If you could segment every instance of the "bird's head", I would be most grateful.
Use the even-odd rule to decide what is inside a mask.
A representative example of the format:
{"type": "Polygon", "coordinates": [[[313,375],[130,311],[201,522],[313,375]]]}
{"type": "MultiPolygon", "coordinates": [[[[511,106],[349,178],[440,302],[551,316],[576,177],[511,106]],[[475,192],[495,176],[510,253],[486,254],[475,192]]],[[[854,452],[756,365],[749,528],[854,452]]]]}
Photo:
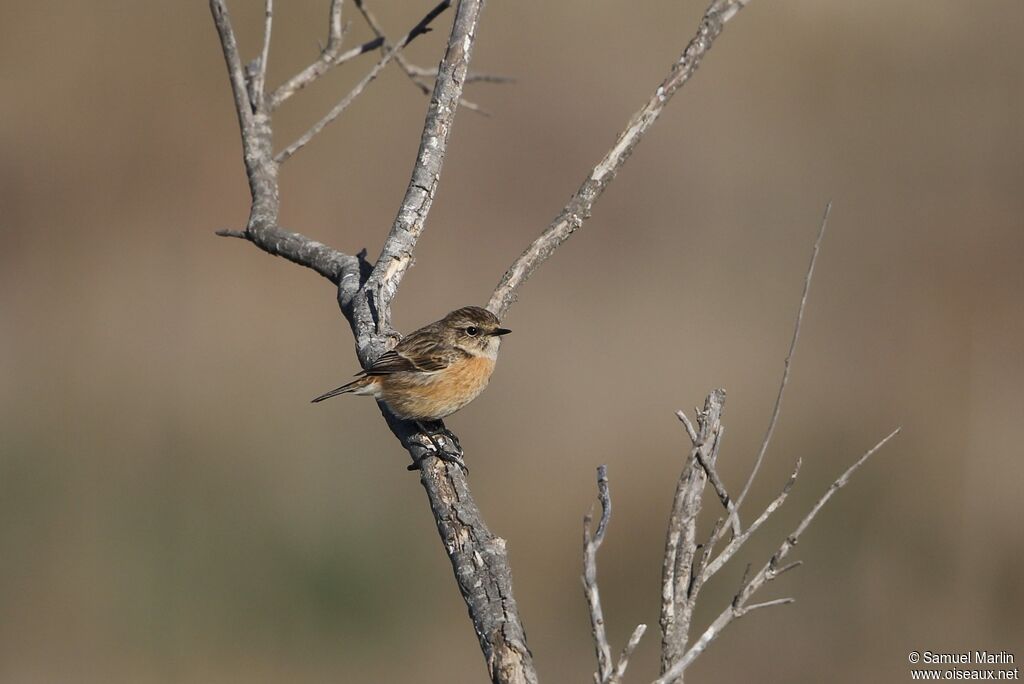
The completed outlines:
{"type": "Polygon", "coordinates": [[[512,331],[501,327],[499,319],[488,310],[475,306],[467,306],[451,312],[440,321],[443,335],[452,345],[475,356],[496,357],[500,344],[500,337],[512,331]]]}

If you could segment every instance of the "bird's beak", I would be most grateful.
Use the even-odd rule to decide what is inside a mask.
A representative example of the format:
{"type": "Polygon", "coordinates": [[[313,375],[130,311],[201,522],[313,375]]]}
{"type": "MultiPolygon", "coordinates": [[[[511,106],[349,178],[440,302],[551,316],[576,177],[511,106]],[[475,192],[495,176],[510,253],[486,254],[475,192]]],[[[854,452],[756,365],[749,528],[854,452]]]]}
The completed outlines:
{"type": "Polygon", "coordinates": [[[507,334],[511,332],[511,330],[503,328],[497,328],[490,334],[493,336],[502,336],[507,334]]]}

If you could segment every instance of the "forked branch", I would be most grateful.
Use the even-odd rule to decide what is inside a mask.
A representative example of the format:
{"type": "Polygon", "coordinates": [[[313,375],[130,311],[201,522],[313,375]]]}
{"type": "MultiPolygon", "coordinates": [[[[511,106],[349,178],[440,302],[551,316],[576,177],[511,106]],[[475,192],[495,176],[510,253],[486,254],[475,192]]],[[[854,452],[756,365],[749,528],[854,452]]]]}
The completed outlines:
{"type": "MultiPolygon", "coordinates": [[[[717,389],[706,398],[704,410],[698,412],[696,430],[685,420],[694,438],[694,448],[685,462],[673,506],[665,552],[662,605],[662,673],[653,684],[670,684],[681,681],[685,670],[694,662],[731,622],[755,610],[794,603],[794,598],[780,598],[751,604],[751,598],[765,585],[785,573],[802,565],[800,561],[782,565],[783,561],[832,496],[849,482],[852,475],[900,432],[899,427],[867,451],[834,481],[760,570],[751,577],[749,564],[732,601],[690,646],[687,641],[697,597],[702,586],[782,504],[797,479],[800,460],[780,493],[750,527],[730,542],[714,561],[710,561],[718,533],[725,525],[725,518],[719,518],[706,544],[697,544],[695,532],[689,528],[695,524],[703,488],[699,453],[712,463],[717,460],[717,450],[708,444],[720,430],[720,420],[725,394],[717,389]]],[[[594,679],[596,684],[619,683],[629,659],[646,626],[638,626],[616,665],[612,661],[597,581],[596,556],[604,538],[611,512],[611,507],[606,467],[601,465],[598,469],[598,496],[603,510],[597,531],[592,533],[592,514],[584,518],[584,567],[583,582],[589,610],[598,666],[594,679]]]]}
{"type": "Polygon", "coordinates": [[[793,599],[778,599],[756,604],[748,604],[749,600],[759,589],[785,572],[797,567],[800,563],[794,563],[784,566],[780,564],[824,506],[835,493],[847,484],[851,476],[873,455],[901,431],[897,428],[865,453],[836,479],[801,521],[793,533],[786,538],[768,562],[748,581],[745,575],[740,587],[731,604],[709,625],[698,639],[654,684],[670,684],[677,681],[697,657],[701,655],[710,643],[715,640],[732,621],[756,609],[791,603],[793,599]]]}

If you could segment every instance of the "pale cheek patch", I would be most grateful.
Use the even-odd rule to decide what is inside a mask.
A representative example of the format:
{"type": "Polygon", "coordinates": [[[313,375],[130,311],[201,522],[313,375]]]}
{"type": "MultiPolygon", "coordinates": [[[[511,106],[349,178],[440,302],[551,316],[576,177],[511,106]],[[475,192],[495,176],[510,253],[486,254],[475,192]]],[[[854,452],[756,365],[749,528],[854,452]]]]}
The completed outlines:
{"type": "Polygon", "coordinates": [[[484,351],[484,356],[492,360],[496,360],[500,345],[500,338],[493,337],[488,340],[487,346],[484,351]]]}

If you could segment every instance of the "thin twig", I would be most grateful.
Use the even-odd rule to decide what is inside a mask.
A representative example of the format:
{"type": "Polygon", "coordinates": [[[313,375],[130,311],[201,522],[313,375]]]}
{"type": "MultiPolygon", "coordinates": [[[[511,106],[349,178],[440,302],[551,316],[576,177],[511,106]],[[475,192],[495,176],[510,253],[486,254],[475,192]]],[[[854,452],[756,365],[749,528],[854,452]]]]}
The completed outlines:
{"type": "MultiPolygon", "coordinates": [[[[706,458],[701,449],[695,449],[695,456],[703,469],[716,492],[722,505],[729,514],[728,519],[732,526],[734,538],[741,534],[739,518],[735,511],[735,507],[727,492],[724,484],[721,480],[714,465],[716,458],[706,458]]],[[[717,454],[724,431],[724,426],[720,426],[714,437],[713,452],[717,454]]]]}
{"type": "MultiPolygon", "coordinates": [[[[729,561],[742,546],[784,502],[796,481],[803,459],[798,459],[794,469],[779,495],[771,502],[757,519],[739,536],[733,538],[714,560],[709,563],[704,572],[704,581],[706,581],[718,571],[723,565],[729,561]]],[[[716,541],[717,534],[711,537],[716,541]]]]}
{"type": "Polygon", "coordinates": [[[690,585],[687,597],[687,611],[692,615],[695,609],[697,600],[703,587],[705,579],[705,575],[704,571],[709,561],[713,548],[713,541],[717,536],[725,521],[725,518],[718,518],[709,537],[709,542],[698,548],[701,552],[696,563],[690,573],[690,585]]]}
{"type": "Polygon", "coordinates": [[[795,569],[803,565],[803,560],[797,560],[786,565],[780,568],[774,569],[774,577],[776,578],[780,576],[785,573],[795,569]]]}
{"type": "Polygon", "coordinates": [[[510,266],[494,290],[487,307],[501,319],[516,298],[518,290],[541,264],[590,217],[593,206],[640,141],[653,125],[675,93],[689,80],[726,24],[750,0],[714,0],[703,15],[697,34],[689,43],[664,80],[641,109],[635,113],[612,147],[595,167],[556,218],[510,266]]]}
{"type": "Polygon", "coordinates": [[[241,231],[229,229],[221,229],[216,231],[215,230],[215,235],[223,237],[229,237],[245,239],[249,238],[248,234],[244,231],[241,231]]]}
{"type": "Polygon", "coordinates": [[[607,684],[620,684],[623,677],[628,666],[629,660],[639,643],[647,628],[646,624],[638,624],[621,653],[613,673],[607,684]]]}
{"type": "Polygon", "coordinates": [[[219,36],[228,71],[231,87],[235,102],[235,107],[243,137],[253,126],[253,108],[247,92],[245,75],[238,49],[228,10],[223,0],[210,0],[211,13],[219,36]]]}
{"type": "Polygon", "coordinates": [[[858,469],[872,456],[883,447],[901,431],[902,427],[898,427],[867,452],[857,461],[848,468],[829,488],[802,521],[790,538],[786,540],[775,558],[775,566],[787,554],[790,549],[809,526],[820,510],[837,491],[845,486],[854,472],[858,469]]]}
{"type": "Polygon", "coordinates": [[[764,602],[742,606],[743,607],[737,609],[735,617],[740,618],[754,610],[776,606],[791,604],[795,602],[795,598],[781,598],[764,602]]]}
{"type": "Polygon", "coordinates": [[[273,18],[273,0],[265,0],[265,19],[262,48],[256,69],[253,88],[255,106],[266,112],[265,93],[265,87],[273,18]]]}
{"type": "Polygon", "coordinates": [[[286,162],[309,142],[327,126],[341,115],[348,107],[380,73],[400,50],[402,46],[398,44],[376,63],[374,67],[350,90],[348,94],[323,117],[295,141],[275,156],[275,161],[279,164],[286,162]]]}
{"type": "Polygon", "coordinates": [[[329,15],[327,49],[336,49],[340,48],[343,40],[344,32],[344,27],[342,19],[343,0],[331,0],[329,15]]]}
{"type": "MultiPolygon", "coordinates": [[[[340,51],[342,43],[341,35],[340,2],[332,6],[328,43],[315,61],[276,89],[270,98],[270,110],[276,109],[294,94],[312,83],[332,68],[361,55],[381,47],[384,42],[382,37],[375,38],[345,52],[340,51]]],[[[429,31],[429,23],[451,5],[451,0],[444,0],[421,20],[405,37],[403,47],[409,44],[417,37],[429,31]]]]}
{"type": "MultiPolygon", "coordinates": [[[[422,79],[428,75],[432,78],[438,73],[437,69],[428,70],[412,64],[404,54],[400,54],[395,57],[395,62],[422,94],[429,95],[432,87],[422,79]]],[[[356,6],[375,35],[383,41],[380,47],[382,52],[386,52],[390,46],[384,31],[376,18],[366,5],[365,0],[355,0],[356,6]]],[[[491,115],[477,104],[463,97],[460,100],[460,105],[470,110],[486,116],[491,115]]],[[[476,81],[485,80],[471,73],[466,78],[464,82],[468,84],[476,81]]],[[[498,77],[489,77],[494,83],[507,82],[498,77]]]]}
{"type": "Polygon", "coordinates": [[[296,93],[308,86],[331,69],[362,55],[377,49],[383,42],[379,39],[374,39],[343,52],[333,53],[329,44],[314,62],[277,88],[270,97],[270,109],[275,110],[296,93]]]}
{"type": "Polygon", "coordinates": [[[809,265],[806,274],[797,316],[790,345],[784,364],[784,370],[773,409],[769,425],[761,445],[752,470],[741,492],[736,500],[737,515],[739,509],[746,497],[760,468],[771,440],[779,418],[782,402],[789,377],[792,359],[796,349],[813,275],[815,264],[826,229],[831,208],[831,201],[826,206],[814,245],[809,265]]]}
{"type": "Polygon", "coordinates": [[[601,515],[596,532],[591,535],[592,516],[589,512],[585,517],[583,528],[584,552],[584,572],[582,579],[589,611],[598,664],[596,679],[602,683],[607,682],[612,675],[613,669],[610,646],[608,641],[597,582],[597,572],[596,555],[603,541],[611,513],[611,504],[607,474],[607,466],[602,465],[597,468],[598,495],[601,506],[601,515]]]}
{"type": "Polygon", "coordinates": [[[429,13],[376,63],[374,67],[353,87],[345,97],[322,118],[293,143],[276,155],[275,160],[278,164],[284,163],[346,110],[350,104],[354,101],[400,51],[416,37],[426,31],[431,21],[450,5],[450,0],[444,0],[429,13]]]}
{"type": "Polygon", "coordinates": [[[597,553],[603,541],[611,515],[612,509],[606,465],[600,465],[597,470],[598,497],[601,507],[601,514],[596,532],[591,534],[593,519],[592,513],[588,513],[584,518],[583,531],[584,553],[584,573],[582,578],[590,616],[598,667],[593,678],[597,684],[620,684],[626,670],[630,658],[646,629],[646,625],[638,625],[623,649],[617,663],[612,662],[611,649],[607,636],[597,579],[597,553]]]}
{"type": "MultiPolygon", "coordinates": [[[[515,83],[517,79],[514,77],[502,75],[482,73],[475,73],[471,72],[466,77],[466,84],[479,83],[504,84],[515,83]]],[[[424,68],[411,63],[407,65],[412,75],[423,78],[435,78],[438,72],[436,68],[424,68]]]]}
{"type": "Polygon", "coordinates": [[[679,420],[683,423],[689,437],[692,443],[697,443],[698,437],[694,427],[692,423],[686,415],[684,411],[678,410],[675,414],[679,420]]]}

